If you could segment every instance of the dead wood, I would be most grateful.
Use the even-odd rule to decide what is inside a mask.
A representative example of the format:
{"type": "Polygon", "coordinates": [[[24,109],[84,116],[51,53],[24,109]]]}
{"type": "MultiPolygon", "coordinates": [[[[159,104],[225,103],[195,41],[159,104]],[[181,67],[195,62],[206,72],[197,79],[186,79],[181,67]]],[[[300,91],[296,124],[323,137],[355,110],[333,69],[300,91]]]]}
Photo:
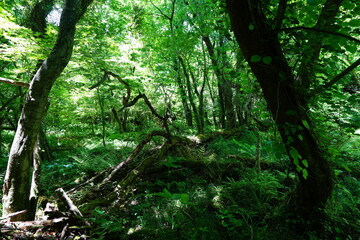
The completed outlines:
{"type": "Polygon", "coordinates": [[[168,138],[168,136],[165,132],[161,131],[154,131],[147,135],[146,135],[144,139],[139,143],[135,149],[127,159],[117,165],[112,171],[107,178],[106,177],[102,183],[101,183],[99,187],[100,189],[113,180],[116,173],[122,168],[136,157],[144,147],[146,144],[150,142],[153,136],[161,136],[165,138],[168,138]]]}
{"type": "Polygon", "coordinates": [[[77,191],[83,187],[87,185],[89,185],[95,183],[100,178],[104,177],[104,175],[108,173],[113,171],[116,166],[115,166],[108,168],[97,173],[96,174],[96,175],[90,178],[82,183],[79,184],[73,188],[66,192],[69,194],[77,191]]]}
{"type": "MultiPolygon", "coordinates": [[[[1,235],[10,237],[12,239],[58,239],[57,235],[64,227],[70,219],[65,217],[49,220],[34,221],[14,222],[6,222],[0,224],[1,228],[1,235]]],[[[7,239],[6,237],[2,239],[7,239]]]]}
{"type": "Polygon", "coordinates": [[[19,211],[14,213],[9,214],[6,216],[0,218],[0,220],[4,220],[10,218],[14,216],[17,216],[23,214],[27,212],[27,210],[21,210],[23,211],[19,211]]]}
{"type": "MultiPolygon", "coordinates": [[[[56,190],[56,193],[59,198],[65,205],[69,211],[72,216],[74,217],[78,217],[82,218],[83,216],[83,215],[77,207],[62,188],[60,188],[56,190]]],[[[85,224],[85,225],[90,226],[90,224],[88,221],[84,220],[81,221],[85,224]]]]}
{"type": "MultiPolygon", "coordinates": [[[[117,182],[116,186],[111,191],[107,191],[105,196],[102,192],[100,199],[98,193],[92,196],[98,196],[97,198],[89,198],[89,194],[87,200],[91,200],[84,203],[81,207],[84,212],[88,212],[98,206],[107,206],[111,205],[115,202],[117,204],[121,204],[127,200],[126,196],[130,192],[126,190],[128,190],[130,186],[135,185],[137,181],[143,177],[147,169],[153,165],[159,162],[168,156],[171,151],[180,146],[192,143],[188,139],[179,137],[174,137],[170,140],[166,141],[155,153],[147,157],[137,166],[130,171],[128,173],[124,178],[117,182]]],[[[102,191],[99,188],[98,191],[102,191]]],[[[150,137],[151,134],[147,136],[150,137]]],[[[147,140],[148,138],[143,139],[147,140]]]]}

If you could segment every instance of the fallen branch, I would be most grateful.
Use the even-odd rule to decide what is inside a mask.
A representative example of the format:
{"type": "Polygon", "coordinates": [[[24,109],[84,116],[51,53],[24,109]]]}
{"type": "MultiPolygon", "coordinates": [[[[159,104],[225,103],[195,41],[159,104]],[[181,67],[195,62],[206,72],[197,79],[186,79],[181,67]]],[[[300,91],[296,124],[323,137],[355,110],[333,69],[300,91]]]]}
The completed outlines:
{"type": "Polygon", "coordinates": [[[94,176],[84,182],[80,184],[79,184],[73,188],[66,192],[71,193],[72,193],[78,190],[84,186],[89,185],[91,183],[95,182],[95,180],[96,180],[106,173],[112,171],[116,166],[112,167],[106,169],[99,172],[94,176]]]}
{"type": "Polygon", "coordinates": [[[6,216],[0,218],[0,220],[4,220],[12,217],[15,216],[21,215],[27,212],[27,210],[21,210],[23,211],[19,211],[14,213],[9,214],[6,216]]]}
{"type": "MultiPolygon", "coordinates": [[[[80,211],[75,205],[62,188],[60,188],[56,190],[56,193],[59,198],[65,205],[68,209],[72,216],[77,217],[83,217],[82,213],[80,211]]],[[[88,226],[90,226],[90,223],[85,220],[83,222],[88,226]]]]}
{"type": "Polygon", "coordinates": [[[140,152],[146,144],[150,142],[153,136],[161,136],[165,138],[168,138],[168,136],[165,132],[161,131],[154,131],[149,134],[139,143],[135,149],[127,159],[117,165],[112,171],[107,178],[105,178],[101,184],[100,183],[99,189],[103,188],[103,187],[114,179],[114,177],[118,171],[135,158],[140,152]]]}

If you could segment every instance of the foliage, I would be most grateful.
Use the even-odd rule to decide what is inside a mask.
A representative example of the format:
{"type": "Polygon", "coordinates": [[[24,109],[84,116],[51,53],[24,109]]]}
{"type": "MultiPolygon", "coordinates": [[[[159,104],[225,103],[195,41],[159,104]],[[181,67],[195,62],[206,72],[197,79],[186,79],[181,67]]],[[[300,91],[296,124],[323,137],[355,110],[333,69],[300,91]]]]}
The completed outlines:
{"type": "MultiPolygon", "coordinates": [[[[196,117],[203,109],[204,133],[214,136],[211,140],[195,142],[188,154],[180,154],[174,149],[164,161],[153,167],[163,170],[156,175],[143,176],[133,187],[128,200],[121,206],[98,207],[86,215],[95,227],[91,233],[94,239],[280,239],[279,230],[294,234],[285,220],[275,227],[274,218],[287,216],[280,208],[286,203],[285,195],[292,191],[296,182],[294,166],[290,165],[289,156],[297,160],[296,165],[306,179],[308,172],[308,162],[294,149],[287,153],[272,118],[260,87],[241,53],[231,29],[223,1],[213,0],[162,1],[158,0],[149,1],[101,0],[94,3],[78,25],[72,59],[54,86],[49,97],[49,110],[42,127],[49,145],[44,151],[52,152],[55,159],[43,161],[41,195],[52,195],[57,187],[70,188],[127,158],[144,136],[153,130],[164,129],[164,123],[154,116],[142,99],[125,110],[123,100],[127,92],[125,85],[111,76],[95,88],[89,88],[103,79],[105,69],[118,74],[131,88],[130,102],[140,93],[145,93],[156,111],[162,116],[171,115],[168,121],[170,134],[188,136],[198,133],[196,117]],[[221,101],[221,86],[225,83],[217,77],[217,71],[229,82],[231,95],[226,97],[236,113],[236,127],[243,129],[226,137],[220,123],[225,113],[221,101]],[[203,37],[209,37],[216,57],[211,58],[203,37]],[[187,123],[185,107],[188,103],[194,125],[187,123]],[[113,112],[127,126],[122,130],[113,112]],[[257,158],[263,169],[254,169],[257,158]],[[195,171],[197,164],[203,164],[202,170],[195,171]],[[184,62],[184,67],[178,62],[181,57],[184,62]]],[[[355,239],[359,237],[360,192],[359,177],[360,142],[359,69],[355,69],[330,87],[316,95],[311,95],[357,60],[358,43],[339,35],[344,34],[354,38],[359,35],[359,6],[352,0],[344,0],[333,25],[324,32],[308,30],[316,25],[325,1],[289,1],[278,35],[286,58],[296,76],[300,74],[303,59],[312,49],[308,43],[321,38],[322,47],[314,67],[308,89],[300,89],[310,95],[305,95],[307,112],[310,116],[309,121],[302,120],[302,125],[315,133],[316,140],[335,171],[335,189],[325,209],[326,217],[322,222],[326,229],[323,237],[309,231],[299,238],[355,239]]],[[[57,22],[48,20],[45,34],[41,37],[26,27],[24,23],[37,0],[0,1],[0,77],[29,83],[38,65],[48,55],[57,34],[57,22]]],[[[2,183],[11,144],[27,89],[0,83],[0,179],[2,183]]],[[[261,1],[265,16],[270,20],[267,24],[275,27],[279,1],[261,1]]],[[[164,140],[155,137],[144,149],[134,164],[139,164],[150,152],[163,144],[164,140]]],[[[256,54],[251,57],[251,62],[269,67],[277,59],[256,54]]],[[[62,11],[58,0],[51,13],[55,15],[62,11]]],[[[285,126],[287,132],[297,131],[292,126],[285,126]]],[[[255,31],[257,26],[250,25],[248,30],[255,31]]]]}

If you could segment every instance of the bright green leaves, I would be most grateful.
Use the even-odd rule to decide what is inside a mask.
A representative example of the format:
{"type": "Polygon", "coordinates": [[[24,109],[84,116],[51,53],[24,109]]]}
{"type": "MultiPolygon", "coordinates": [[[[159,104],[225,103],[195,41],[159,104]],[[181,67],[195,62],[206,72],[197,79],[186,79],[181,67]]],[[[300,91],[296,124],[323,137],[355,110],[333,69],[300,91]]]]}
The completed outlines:
{"type": "Polygon", "coordinates": [[[302,120],[302,122],[305,127],[306,128],[310,130],[310,127],[307,121],[306,120],[302,120]]]}
{"type": "Polygon", "coordinates": [[[272,62],[272,58],[270,56],[266,56],[262,58],[261,56],[257,55],[252,55],[251,59],[250,60],[251,62],[256,63],[261,61],[265,64],[270,64],[272,62]]]}
{"type": "Polygon", "coordinates": [[[293,149],[290,150],[289,153],[292,158],[293,158],[295,165],[299,165],[299,159],[301,159],[301,157],[297,150],[293,148],[293,149]]]}
{"type": "Polygon", "coordinates": [[[307,179],[308,175],[308,173],[307,169],[302,169],[302,172],[304,179],[307,179]]]}
{"type": "Polygon", "coordinates": [[[308,161],[306,160],[302,160],[302,164],[306,167],[304,168],[308,168],[309,164],[308,166],[308,161]]]}

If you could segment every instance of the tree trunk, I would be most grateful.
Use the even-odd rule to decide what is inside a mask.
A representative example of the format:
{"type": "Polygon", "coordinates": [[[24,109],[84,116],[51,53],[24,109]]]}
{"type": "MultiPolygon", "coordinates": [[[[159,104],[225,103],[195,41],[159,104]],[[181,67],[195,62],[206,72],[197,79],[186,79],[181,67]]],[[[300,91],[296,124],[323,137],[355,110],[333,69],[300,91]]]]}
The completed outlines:
{"type": "MultiPolygon", "coordinates": [[[[92,0],[66,0],[65,6],[62,13],[59,29],[58,37],[54,47],[48,58],[44,61],[31,81],[28,93],[21,114],[9,156],[8,164],[3,187],[3,215],[7,215],[11,213],[26,209],[31,213],[30,204],[31,168],[33,163],[34,149],[40,129],[41,122],[45,116],[49,93],[54,82],[66,66],[71,58],[76,24],[81,17],[92,0]]],[[[32,218],[28,213],[23,215],[11,217],[11,221],[26,220],[32,218]]]]}
{"type": "MultiPolygon", "coordinates": [[[[206,45],[214,70],[216,76],[218,80],[218,92],[220,111],[220,124],[222,128],[230,129],[235,127],[236,123],[235,112],[233,104],[233,95],[231,85],[228,81],[224,75],[220,70],[220,67],[215,55],[214,48],[213,44],[208,36],[203,36],[202,38],[206,45]]],[[[220,53],[223,55],[225,53],[220,53]]],[[[223,58],[226,56],[222,56],[223,58]]]]}
{"type": "Polygon", "coordinates": [[[228,129],[232,129],[236,127],[236,116],[233,101],[233,95],[232,84],[230,80],[231,78],[230,74],[228,72],[232,69],[227,57],[227,55],[224,44],[226,41],[226,37],[225,39],[224,34],[221,34],[219,40],[220,44],[220,48],[218,49],[219,55],[221,59],[222,65],[222,72],[221,74],[223,79],[221,82],[223,86],[222,87],[224,99],[224,105],[226,120],[225,128],[228,129]]]}
{"type": "Polygon", "coordinates": [[[183,84],[181,79],[179,63],[178,59],[175,59],[174,62],[174,70],[176,74],[176,81],[178,85],[178,89],[183,107],[184,111],[184,114],[186,122],[189,127],[193,127],[192,116],[192,114],[190,108],[188,104],[187,97],[184,85],[183,84]]]}
{"type": "Polygon", "coordinates": [[[264,94],[274,119],[277,125],[293,166],[296,170],[299,180],[296,199],[292,199],[294,204],[289,209],[294,215],[302,218],[306,222],[313,223],[307,226],[314,227],[319,221],[319,217],[322,216],[322,210],[327,200],[331,193],[333,185],[331,168],[321,151],[314,135],[309,125],[309,119],[301,103],[298,90],[294,88],[294,77],[288,64],[283,54],[280,43],[275,32],[266,24],[266,20],[260,9],[260,1],[253,1],[241,0],[227,0],[227,5],[233,29],[238,43],[245,57],[262,88],[264,94]]]}
{"type": "Polygon", "coordinates": [[[188,96],[191,107],[192,107],[198,133],[202,133],[203,132],[203,128],[201,124],[201,121],[199,115],[198,109],[195,103],[192,91],[192,85],[191,87],[190,77],[187,71],[186,66],[182,58],[179,56],[178,58],[182,67],[185,78],[187,91],[188,91],[188,96]]]}

